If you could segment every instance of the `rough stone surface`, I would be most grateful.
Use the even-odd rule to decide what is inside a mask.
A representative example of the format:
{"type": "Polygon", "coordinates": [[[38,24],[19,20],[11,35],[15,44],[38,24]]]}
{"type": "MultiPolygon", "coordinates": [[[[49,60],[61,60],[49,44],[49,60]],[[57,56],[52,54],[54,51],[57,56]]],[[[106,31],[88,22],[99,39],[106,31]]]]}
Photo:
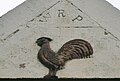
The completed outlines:
{"type": "Polygon", "coordinates": [[[120,63],[120,36],[119,32],[120,28],[119,29],[120,23],[120,11],[111,6],[111,5],[104,0],[27,0],[27,1],[11,11],[0,18],[0,78],[42,78],[48,71],[48,69],[41,64],[37,59],[37,54],[40,48],[37,46],[35,42],[37,38],[44,36],[52,38],[54,40],[49,44],[51,44],[51,48],[56,52],[64,43],[72,39],[78,38],[86,40],[90,42],[93,47],[94,51],[94,53],[93,58],[85,59],[79,59],[70,61],[66,64],[65,69],[58,71],[57,76],[61,77],[74,78],[116,78],[120,77],[120,67],[119,69],[120,63]]]}

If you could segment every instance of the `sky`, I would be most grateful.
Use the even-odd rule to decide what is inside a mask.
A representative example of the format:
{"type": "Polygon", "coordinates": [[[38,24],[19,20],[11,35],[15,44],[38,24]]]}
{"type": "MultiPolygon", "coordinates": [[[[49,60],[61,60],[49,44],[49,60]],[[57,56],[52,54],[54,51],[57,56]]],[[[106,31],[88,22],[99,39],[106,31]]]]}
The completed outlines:
{"type": "Polygon", "coordinates": [[[27,0],[0,0],[0,16],[1,16],[6,13],[10,10],[14,8],[19,5],[25,1],[27,0]]]}
{"type": "MultiPolygon", "coordinates": [[[[4,15],[6,13],[11,10],[25,1],[27,0],[0,0],[0,16],[4,15]]],[[[107,1],[112,4],[112,5],[120,10],[120,0],[105,0],[107,1]]]]}
{"type": "Polygon", "coordinates": [[[112,4],[112,5],[120,10],[120,0],[105,0],[107,1],[112,4]]]}

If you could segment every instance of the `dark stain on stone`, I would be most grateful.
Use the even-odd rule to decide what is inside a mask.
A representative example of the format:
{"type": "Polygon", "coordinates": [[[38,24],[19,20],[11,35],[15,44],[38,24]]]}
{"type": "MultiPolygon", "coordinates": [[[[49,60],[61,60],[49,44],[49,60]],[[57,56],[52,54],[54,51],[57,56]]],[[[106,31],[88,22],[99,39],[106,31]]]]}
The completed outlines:
{"type": "Polygon", "coordinates": [[[26,68],[25,63],[21,64],[19,64],[19,68],[25,68],[25,66],[26,68]]]}
{"type": "Polygon", "coordinates": [[[11,58],[16,58],[16,56],[11,56],[11,58]]]}
{"type": "Polygon", "coordinates": [[[118,45],[115,46],[118,48],[120,48],[120,46],[118,45]]]}
{"type": "Polygon", "coordinates": [[[65,28],[71,28],[67,26],[66,26],[65,28]]]}
{"type": "Polygon", "coordinates": [[[108,31],[107,33],[105,30],[104,35],[108,35],[108,31]]]}

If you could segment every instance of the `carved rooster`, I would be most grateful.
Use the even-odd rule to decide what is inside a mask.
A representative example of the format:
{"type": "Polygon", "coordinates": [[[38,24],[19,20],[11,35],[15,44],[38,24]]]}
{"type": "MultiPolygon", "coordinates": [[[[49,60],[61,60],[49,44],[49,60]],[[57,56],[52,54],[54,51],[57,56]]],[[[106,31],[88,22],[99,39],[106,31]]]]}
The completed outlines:
{"type": "Polygon", "coordinates": [[[77,39],[71,40],[67,42],[61,47],[57,53],[55,53],[52,49],[51,51],[50,44],[49,44],[51,40],[52,42],[52,39],[47,37],[42,37],[38,39],[37,38],[36,44],[37,42],[37,45],[41,47],[41,48],[38,53],[38,58],[41,63],[46,67],[49,69],[49,73],[43,77],[46,78],[50,78],[48,79],[55,78],[59,78],[56,76],[56,72],[59,70],[63,69],[64,66],[67,61],[74,59],[90,58],[90,57],[93,53],[93,49],[91,45],[86,41],[81,39],[77,39]]]}

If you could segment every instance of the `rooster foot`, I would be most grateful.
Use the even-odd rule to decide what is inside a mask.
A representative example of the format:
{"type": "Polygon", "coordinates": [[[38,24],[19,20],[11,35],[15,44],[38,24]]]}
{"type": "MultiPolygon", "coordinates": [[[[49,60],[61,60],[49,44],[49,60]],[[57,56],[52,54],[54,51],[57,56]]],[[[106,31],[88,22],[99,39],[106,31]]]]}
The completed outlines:
{"type": "Polygon", "coordinates": [[[58,79],[58,76],[53,76],[47,75],[42,78],[46,79],[58,79]]]}

